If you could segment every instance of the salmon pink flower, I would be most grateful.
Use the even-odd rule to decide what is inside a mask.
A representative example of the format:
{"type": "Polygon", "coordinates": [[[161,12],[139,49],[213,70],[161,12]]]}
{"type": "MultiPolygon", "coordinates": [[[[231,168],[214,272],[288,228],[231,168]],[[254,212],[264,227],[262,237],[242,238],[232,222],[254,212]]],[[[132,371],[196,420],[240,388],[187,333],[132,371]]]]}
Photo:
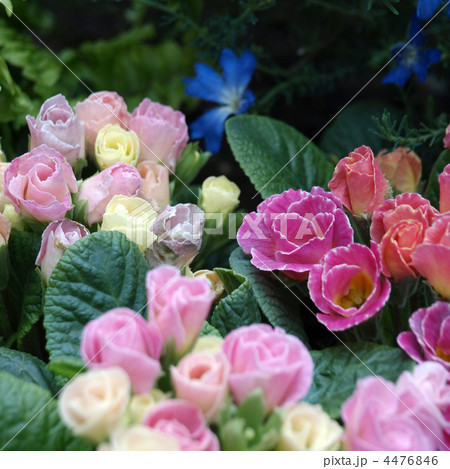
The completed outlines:
{"type": "MultiPolygon", "coordinates": [[[[438,178],[440,189],[440,196],[439,209],[441,213],[445,213],[450,211],[450,164],[445,166],[443,171],[438,178]]],[[[450,146],[450,132],[449,135],[449,148],[450,146]]]]}
{"type": "Polygon", "coordinates": [[[334,174],[328,186],[331,191],[353,215],[372,214],[375,209],[382,204],[389,190],[389,185],[384,176],[377,162],[371,149],[366,146],[361,146],[349,154],[349,156],[340,160],[335,169],[334,174]]]}
{"type": "Polygon", "coordinates": [[[409,320],[409,324],[412,332],[402,332],[397,339],[398,343],[412,359],[418,362],[427,361],[434,361],[438,362],[450,372],[450,303],[439,301],[427,308],[422,308],[413,313],[409,320]]]}
{"type": "Polygon", "coordinates": [[[367,246],[355,243],[345,247],[340,247],[332,249],[323,257],[322,262],[311,269],[308,285],[311,298],[322,313],[317,314],[317,319],[330,330],[344,330],[366,321],[377,313],[385,304],[389,296],[391,287],[389,281],[381,279],[381,263],[377,245],[372,242],[370,250],[367,246]]]}
{"type": "Polygon", "coordinates": [[[238,242],[246,254],[252,254],[251,263],[260,269],[268,271],[279,270],[288,276],[300,280],[305,279],[313,265],[318,264],[325,253],[335,246],[345,246],[353,241],[353,231],[338,199],[330,193],[319,187],[313,187],[310,192],[291,189],[280,194],[273,195],[257,206],[257,211],[246,215],[237,235],[238,242]]]}

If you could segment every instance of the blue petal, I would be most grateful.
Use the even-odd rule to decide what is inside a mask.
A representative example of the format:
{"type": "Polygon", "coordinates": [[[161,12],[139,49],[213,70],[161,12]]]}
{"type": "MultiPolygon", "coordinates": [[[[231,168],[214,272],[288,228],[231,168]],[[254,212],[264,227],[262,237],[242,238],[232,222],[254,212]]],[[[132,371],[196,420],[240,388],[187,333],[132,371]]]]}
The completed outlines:
{"type": "Polygon", "coordinates": [[[431,18],[438,7],[442,0],[420,0],[418,1],[417,10],[417,16],[422,20],[427,20],[431,18]]]}
{"type": "Polygon", "coordinates": [[[382,84],[392,84],[390,83],[396,84],[399,86],[404,86],[410,77],[411,75],[411,70],[407,67],[400,65],[387,74],[382,81],[382,84]]]}
{"type": "Polygon", "coordinates": [[[421,60],[420,60],[412,65],[414,71],[418,77],[421,83],[425,81],[428,74],[428,69],[426,64],[421,60]]]}
{"type": "Polygon", "coordinates": [[[419,19],[418,19],[416,15],[411,16],[410,32],[410,36],[411,40],[410,44],[415,46],[419,46],[423,45],[425,41],[425,37],[423,33],[421,31],[420,33],[421,27],[421,23],[419,19]]]}
{"type": "Polygon", "coordinates": [[[446,11],[447,16],[450,17],[450,4],[449,4],[446,11]]]}
{"type": "Polygon", "coordinates": [[[205,113],[191,124],[190,129],[190,134],[192,139],[198,139],[205,138],[205,146],[206,150],[214,154],[219,152],[220,148],[226,119],[232,114],[232,109],[224,105],[210,110],[205,113]]]}
{"type": "Polygon", "coordinates": [[[425,49],[427,50],[423,50],[420,54],[420,58],[426,65],[427,66],[433,65],[439,63],[441,60],[441,52],[437,49],[425,49]]]}
{"type": "Polygon", "coordinates": [[[187,84],[185,91],[187,95],[222,104],[227,104],[226,98],[227,94],[226,85],[222,77],[214,70],[210,66],[200,63],[195,64],[195,69],[197,73],[197,77],[191,78],[186,78],[182,81],[187,84]]]}
{"type": "Polygon", "coordinates": [[[239,58],[229,49],[224,49],[221,54],[220,63],[224,73],[224,76],[227,86],[234,95],[242,95],[244,91],[247,87],[252,77],[256,63],[256,57],[249,51],[245,51],[239,58]]]}
{"type": "Polygon", "coordinates": [[[236,110],[236,114],[241,114],[245,112],[253,105],[255,101],[255,97],[253,93],[249,90],[246,90],[242,98],[239,103],[239,107],[237,111],[236,110]]]}

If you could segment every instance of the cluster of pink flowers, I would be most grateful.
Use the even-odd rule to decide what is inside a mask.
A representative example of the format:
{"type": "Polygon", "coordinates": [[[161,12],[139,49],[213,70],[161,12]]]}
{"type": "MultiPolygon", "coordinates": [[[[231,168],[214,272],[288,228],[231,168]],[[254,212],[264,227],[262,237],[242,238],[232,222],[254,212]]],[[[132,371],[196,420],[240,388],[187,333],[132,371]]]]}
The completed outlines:
{"type": "Polygon", "coordinates": [[[420,158],[405,149],[399,149],[392,153],[381,153],[376,159],[370,148],[362,146],[338,162],[329,185],[331,194],[318,187],[313,187],[310,192],[291,189],[281,194],[273,195],[258,206],[257,211],[246,216],[238,234],[238,242],[246,253],[252,256],[251,262],[260,269],[270,271],[277,270],[294,279],[308,281],[309,294],[320,312],[316,318],[331,330],[343,330],[365,321],[382,309],[389,297],[391,285],[387,278],[395,282],[420,274],[426,278],[437,292],[445,298],[450,300],[450,282],[448,276],[450,269],[450,218],[446,213],[450,208],[450,164],[439,177],[440,192],[440,212],[431,206],[430,202],[416,192],[404,192],[391,199],[390,181],[397,188],[414,189],[417,185],[421,174],[420,158]],[[355,217],[370,226],[371,247],[353,242],[353,231],[343,206],[355,217]],[[390,174],[389,183],[380,167],[390,174]]]}
{"type": "MultiPolygon", "coordinates": [[[[185,278],[175,267],[161,266],[147,273],[148,320],[126,308],[118,308],[107,312],[86,325],[82,336],[81,355],[96,380],[96,370],[115,370],[119,368],[126,373],[129,386],[137,398],[148,395],[157,384],[162,372],[161,359],[172,351],[178,359],[165,372],[170,374],[174,392],[172,398],[165,397],[162,401],[149,407],[135,424],[156,430],[175,439],[182,450],[219,450],[218,438],[207,426],[207,422],[215,422],[229,394],[238,405],[257,388],[264,394],[267,412],[271,412],[274,408],[291,405],[306,395],[312,382],[313,361],[305,345],[298,339],[277,328],[262,324],[239,328],[233,331],[212,351],[190,351],[200,332],[214,299],[207,281],[202,278],[185,278]]],[[[75,432],[97,441],[103,440],[100,432],[92,433],[92,425],[98,425],[99,416],[95,408],[87,415],[86,405],[79,405],[80,397],[77,393],[79,379],[85,381],[89,378],[82,374],[65,388],[59,401],[62,418],[75,432]]],[[[108,431],[113,432],[118,429],[113,425],[108,427],[108,431]]],[[[104,402],[97,405],[103,408],[108,407],[104,402]]],[[[105,393],[105,399],[110,399],[111,393],[105,393]]],[[[117,391],[112,395],[123,395],[117,391]]]]}

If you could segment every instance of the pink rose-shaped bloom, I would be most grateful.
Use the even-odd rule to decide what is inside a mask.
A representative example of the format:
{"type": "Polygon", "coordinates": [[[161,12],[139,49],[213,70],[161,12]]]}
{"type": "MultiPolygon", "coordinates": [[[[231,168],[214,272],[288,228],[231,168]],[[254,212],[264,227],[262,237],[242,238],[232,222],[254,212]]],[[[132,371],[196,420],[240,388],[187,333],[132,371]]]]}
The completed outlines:
{"type": "Polygon", "coordinates": [[[391,152],[383,150],[377,155],[376,160],[385,176],[392,185],[401,192],[414,192],[420,180],[422,169],[422,164],[419,156],[408,148],[404,147],[398,147],[397,149],[391,152]]]}
{"type": "Polygon", "coordinates": [[[187,355],[180,361],[176,367],[171,366],[171,376],[175,391],[177,397],[193,403],[201,409],[208,420],[214,420],[217,415],[227,396],[228,386],[227,382],[229,374],[230,366],[226,357],[222,352],[215,355],[208,353],[202,353],[191,353],[187,355]]]}
{"type": "Polygon", "coordinates": [[[8,218],[6,217],[1,213],[0,214],[0,247],[8,242],[11,228],[11,224],[8,218]]]}
{"type": "Polygon", "coordinates": [[[237,235],[238,242],[246,254],[252,254],[251,263],[263,271],[281,270],[286,275],[295,279],[302,280],[306,278],[312,266],[319,263],[323,255],[333,247],[347,245],[353,241],[353,231],[339,201],[330,193],[319,187],[313,187],[310,193],[302,190],[290,190],[270,197],[257,206],[257,211],[246,215],[237,235]]]}
{"type": "Polygon", "coordinates": [[[340,160],[335,169],[334,174],[328,186],[331,191],[343,204],[353,215],[372,214],[375,209],[382,204],[389,190],[389,185],[384,176],[377,162],[371,149],[366,146],[361,146],[349,154],[349,156],[340,160]]]}
{"type": "Polygon", "coordinates": [[[36,265],[41,266],[41,272],[46,282],[48,282],[50,276],[57,264],[67,248],[72,245],[78,240],[89,234],[89,232],[83,225],[65,218],[60,220],[50,223],[44,231],[42,235],[41,247],[36,260],[36,265]]]}
{"type": "Polygon", "coordinates": [[[153,407],[141,423],[144,426],[150,427],[175,438],[178,442],[182,451],[220,451],[219,441],[216,436],[206,425],[205,419],[200,409],[188,401],[170,399],[162,402],[153,407]]]}
{"type": "Polygon", "coordinates": [[[156,325],[162,334],[165,341],[172,338],[175,342],[176,351],[181,354],[188,350],[199,334],[203,324],[207,317],[214,299],[210,286],[207,280],[203,278],[191,278],[183,277],[177,268],[170,266],[160,266],[148,272],[146,280],[148,307],[148,317],[151,325],[156,325]]]}
{"type": "MultiPolygon", "coordinates": [[[[450,164],[445,166],[443,171],[438,178],[440,189],[440,196],[439,209],[441,213],[445,213],[450,211],[450,164]]],[[[450,134],[449,135],[450,138],[450,134]]]]}
{"type": "Polygon", "coordinates": [[[115,92],[103,91],[91,94],[86,100],[76,103],[75,112],[78,118],[84,123],[88,154],[95,155],[95,143],[98,132],[108,124],[119,124],[124,128],[128,127],[129,115],[126,104],[122,97],[115,92]]]}
{"type": "Polygon", "coordinates": [[[142,198],[152,204],[156,208],[162,209],[163,208],[170,203],[169,174],[168,168],[153,161],[148,160],[142,162],[137,165],[137,168],[142,178],[142,186],[140,191],[138,197],[142,198]]]}
{"type": "Polygon", "coordinates": [[[162,350],[163,342],[162,337],[156,329],[149,327],[148,323],[136,312],[124,307],[113,309],[88,323],[84,328],[81,343],[81,355],[89,368],[107,368],[117,366],[121,367],[129,376],[132,388],[135,393],[141,394],[149,392],[155,383],[161,368],[159,360],[162,350]]]}
{"type": "Polygon", "coordinates": [[[444,148],[449,149],[450,149],[450,124],[446,129],[446,134],[443,141],[444,143],[444,148]]]}
{"type": "Polygon", "coordinates": [[[238,404],[242,401],[257,388],[261,389],[265,399],[267,411],[270,412],[275,407],[280,407],[295,403],[307,394],[312,382],[314,365],[311,356],[303,343],[297,338],[286,333],[280,328],[273,328],[266,324],[257,324],[241,327],[228,334],[224,339],[223,350],[231,365],[229,384],[234,399],[238,404]]]}
{"type": "Polygon", "coordinates": [[[345,428],[343,439],[345,449],[352,451],[432,451],[438,449],[439,441],[436,437],[420,420],[420,416],[416,416],[414,410],[420,403],[421,396],[417,395],[413,401],[403,402],[403,396],[394,384],[379,376],[369,376],[358,381],[355,391],[343,405],[341,413],[345,428]]]}
{"type": "Polygon", "coordinates": [[[84,127],[81,121],[74,113],[72,109],[63,95],[59,94],[46,100],[43,104],[37,117],[28,116],[26,117],[31,137],[30,144],[30,149],[36,148],[43,143],[61,153],[72,166],[76,163],[78,159],[85,157],[85,140],[84,127]]]}
{"type": "Polygon", "coordinates": [[[2,212],[4,207],[7,202],[8,204],[8,200],[5,196],[4,191],[4,175],[6,171],[7,168],[9,167],[10,163],[0,162],[0,212],[2,212]]]}
{"type": "Polygon", "coordinates": [[[425,277],[435,290],[446,299],[450,299],[450,214],[446,214],[436,219],[433,224],[426,231],[423,242],[412,254],[412,263],[415,269],[424,277],[425,277]]]}
{"type": "Polygon", "coordinates": [[[348,246],[335,248],[329,251],[323,258],[321,264],[314,266],[311,270],[308,282],[308,286],[311,298],[322,313],[317,314],[317,319],[330,330],[342,330],[352,327],[365,321],[376,314],[385,304],[389,296],[391,287],[389,282],[381,279],[381,264],[378,246],[372,242],[370,250],[367,246],[355,243],[348,246]]]}
{"type": "Polygon", "coordinates": [[[402,347],[409,356],[417,362],[421,362],[425,360],[436,361],[445,367],[450,371],[450,303],[439,301],[427,308],[422,308],[413,313],[409,320],[409,324],[412,332],[402,332],[397,339],[398,344],[402,347]]]}
{"type": "Polygon", "coordinates": [[[153,102],[146,97],[133,112],[129,122],[129,129],[134,131],[140,139],[141,148],[140,157],[140,162],[148,160],[162,163],[173,171],[189,139],[187,126],[184,114],[179,111],[175,111],[169,106],[153,102]]]}
{"type": "Polygon", "coordinates": [[[393,199],[386,199],[383,203],[373,214],[370,232],[371,237],[375,242],[380,243],[385,233],[396,224],[401,221],[408,221],[415,220],[421,223],[425,229],[430,226],[433,220],[439,213],[435,208],[431,206],[430,202],[417,193],[404,193],[398,195],[393,199]]]}
{"type": "Polygon", "coordinates": [[[27,217],[33,217],[39,221],[43,222],[56,220],[64,217],[67,211],[72,208],[71,193],[77,192],[76,178],[71,167],[64,157],[57,151],[43,144],[30,152],[14,159],[6,170],[4,177],[5,195],[14,206],[17,212],[27,217]]]}
{"type": "Polygon", "coordinates": [[[90,225],[101,221],[108,204],[115,195],[122,195],[132,197],[137,196],[142,184],[142,179],[137,169],[134,167],[125,163],[118,162],[85,181],[81,185],[78,200],[87,200],[87,220],[90,225]]]}

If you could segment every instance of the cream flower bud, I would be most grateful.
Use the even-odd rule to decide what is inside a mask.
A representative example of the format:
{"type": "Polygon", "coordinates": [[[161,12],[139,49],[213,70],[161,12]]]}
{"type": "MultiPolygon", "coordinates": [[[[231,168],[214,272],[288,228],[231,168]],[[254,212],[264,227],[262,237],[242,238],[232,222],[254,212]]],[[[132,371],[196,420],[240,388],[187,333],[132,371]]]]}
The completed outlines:
{"type": "Polygon", "coordinates": [[[216,272],[205,269],[201,269],[203,270],[196,271],[193,275],[194,278],[200,278],[202,277],[206,279],[210,285],[212,293],[214,294],[217,301],[221,297],[223,293],[225,288],[223,283],[219,276],[216,272]]]}
{"type": "Polygon", "coordinates": [[[63,422],[77,435],[82,436],[94,442],[100,442],[105,440],[108,435],[119,425],[121,416],[125,411],[129,401],[130,391],[130,383],[127,373],[119,367],[105,369],[91,370],[86,373],[79,375],[64,388],[59,399],[59,409],[63,422]]]}
{"type": "Polygon", "coordinates": [[[214,355],[218,353],[222,350],[223,338],[210,335],[212,336],[205,336],[199,337],[195,343],[191,353],[196,353],[200,352],[207,353],[214,355]]]}
{"type": "Polygon", "coordinates": [[[112,435],[110,444],[105,443],[99,446],[98,450],[105,451],[179,451],[180,447],[176,439],[169,435],[154,429],[138,425],[127,428],[118,430],[112,435]]]}
{"type": "MultiPolygon", "coordinates": [[[[3,162],[2,163],[0,159],[0,212],[2,211],[4,207],[9,201],[5,196],[4,191],[4,175],[7,168],[9,167],[10,163],[3,162]]],[[[0,153],[1,155],[1,151],[0,149],[0,153]]]]}
{"type": "Polygon", "coordinates": [[[132,396],[129,406],[128,410],[129,416],[132,422],[140,423],[145,417],[151,408],[153,407],[161,401],[169,399],[169,395],[163,392],[158,389],[152,389],[149,393],[145,394],[141,394],[132,396]]]}
{"type": "Polygon", "coordinates": [[[136,166],[139,158],[140,150],[139,140],[135,132],[125,130],[118,124],[108,124],[100,130],[96,137],[95,146],[95,155],[98,166],[101,170],[105,169],[118,162],[123,162],[131,165],[136,166]]]}
{"type": "Polygon", "coordinates": [[[340,440],[343,430],[336,421],[332,420],[322,409],[320,405],[313,405],[305,402],[301,402],[292,406],[287,412],[283,420],[278,447],[279,450],[302,451],[329,451],[338,450],[340,446],[340,440]]]}
{"type": "Polygon", "coordinates": [[[138,245],[139,249],[143,252],[150,246],[156,238],[155,234],[151,230],[153,224],[157,215],[151,204],[141,198],[116,195],[112,199],[107,206],[105,214],[103,216],[102,230],[107,231],[117,231],[121,232],[138,245]]]}
{"type": "Polygon", "coordinates": [[[11,224],[8,218],[2,214],[0,212],[0,247],[8,242],[10,232],[11,228],[11,224]]]}
{"type": "Polygon", "coordinates": [[[233,211],[239,204],[240,189],[235,183],[230,181],[227,177],[222,175],[218,177],[210,176],[203,182],[201,190],[200,207],[207,213],[218,213],[227,214],[233,211]]]}
{"type": "Polygon", "coordinates": [[[25,224],[23,220],[23,216],[18,213],[17,212],[12,204],[8,203],[4,205],[3,214],[9,220],[11,224],[11,228],[13,228],[19,231],[23,231],[25,227],[25,224]]]}

